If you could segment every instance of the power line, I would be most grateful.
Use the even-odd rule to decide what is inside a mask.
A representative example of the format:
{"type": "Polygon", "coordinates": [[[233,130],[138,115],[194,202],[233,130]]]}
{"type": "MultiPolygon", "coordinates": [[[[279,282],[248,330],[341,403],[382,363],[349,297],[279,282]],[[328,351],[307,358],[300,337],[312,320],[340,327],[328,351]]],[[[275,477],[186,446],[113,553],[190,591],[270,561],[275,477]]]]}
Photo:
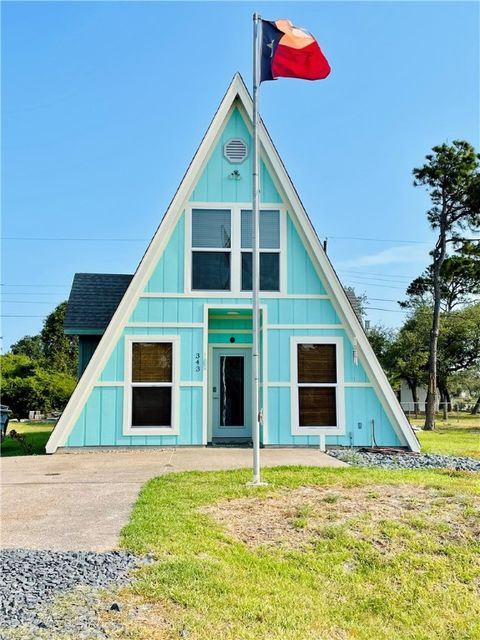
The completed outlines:
{"type": "Polygon", "coordinates": [[[2,283],[0,283],[0,286],[5,287],[53,287],[57,288],[59,287],[64,288],[69,286],[69,284],[64,284],[60,285],[56,284],[55,285],[51,284],[38,283],[24,284],[2,283]]]}
{"type": "Polygon", "coordinates": [[[52,302],[43,300],[43,301],[22,300],[2,300],[2,303],[7,304],[47,304],[51,306],[52,302]]]}
{"type": "MultiPolygon", "coordinates": [[[[2,240],[15,241],[71,241],[75,242],[79,241],[84,242],[148,242],[151,238],[110,238],[88,237],[41,237],[5,236],[2,240]]],[[[432,245],[432,241],[422,241],[407,239],[379,238],[326,235],[321,239],[371,242],[387,242],[407,244],[419,244],[432,245]]]]}
{"type": "Polygon", "coordinates": [[[381,308],[373,307],[366,305],[366,308],[369,310],[376,310],[388,312],[404,313],[408,313],[407,312],[406,310],[390,309],[381,308]]]}
{"type": "Polygon", "coordinates": [[[5,314],[1,314],[0,317],[5,318],[45,318],[48,316],[42,315],[15,315],[5,314]]]}
{"type": "Polygon", "coordinates": [[[66,241],[81,242],[148,242],[150,239],[140,238],[96,238],[92,237],[88,238],[82,237],[31,237],[9,236],[5,236],[2,240],[15,241],[49,241],[62,242],[66,241]]]}
{"type": "Polygon", "coordinates": [[[59,293],[53,292],[46,293],[48,292],[22,291],[9,291],[4,293],[4,295],[8,295],[29,296],[48,296],[65,297],[67,296],[59,293]]]}
{"type": "Polygon", "coordinates": [[[337,240],[360,241],[383,242],[403,243],[410,244],[425,244],[432,245],[432,241],[424,241],[401,239],[375,238],[363,237],[354,237],[336,236],[324,235],[321,239],[331,240],[332,239],[337,240]]]}
{"type": "Polygon", "coordinates": [[[394,281],[412,281],[413,277],[410,278],[406,276],[393,275],[384,273],[380,274],[350,270],[340,270],[339,268],[338,272],[341,273],[346,274],[350,276],[369,279],[386,279],[394,281]]]}
{"type": "Polygon", "coordinates": [[[406,287],[399,287],[385,284],[381,284],[373,282],[368,282],[356,281],[348,278],[348,282],[358,285],[359,285],[384,288],[391,289],[395,289],[405,291],[406,287]]]}

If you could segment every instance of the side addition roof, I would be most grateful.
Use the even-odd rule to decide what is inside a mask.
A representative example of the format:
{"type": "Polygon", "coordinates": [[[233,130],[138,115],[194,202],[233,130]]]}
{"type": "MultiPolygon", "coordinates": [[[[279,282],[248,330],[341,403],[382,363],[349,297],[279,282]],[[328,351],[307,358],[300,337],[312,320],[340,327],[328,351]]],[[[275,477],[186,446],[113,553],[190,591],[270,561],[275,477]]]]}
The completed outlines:
{"type": "Polygon", "coordinates": [[[102,334],[107,327],[127,289],[134,275],[121,274],[77,273],[74,277],[64,320],[64,329],[66,334],[91,333],[102,334]]]}

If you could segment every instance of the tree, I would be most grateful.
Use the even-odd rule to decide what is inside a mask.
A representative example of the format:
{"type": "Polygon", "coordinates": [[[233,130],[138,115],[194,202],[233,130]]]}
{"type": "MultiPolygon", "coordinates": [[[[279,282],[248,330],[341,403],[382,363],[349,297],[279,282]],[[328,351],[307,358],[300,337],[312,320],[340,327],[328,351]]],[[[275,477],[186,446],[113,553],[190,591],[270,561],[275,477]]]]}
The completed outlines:
{"type": "Polygon", "coordinates": [[[43,344],[40,335],[31,336],[26,335],[11,346],[10,350],[12,354],[19,355],[25,355],[32,359],[32,360],[39,361],[43,358],[43,344]]]}
{"type": "Polygon", "coordinates": [[[30,410],[35,410],[44,413],[54,410],[62,410],[66,404],[76,384],[76,378],[66,373],[53,372],[45,369],[37,362],[25,355],[8,354],[1,356],[1,372],[2,402],[9,406],[16,418],[27,418],[30,410]]]}
{"type": "Polygon", "coordinates": [[[413,170],[414,186],[425,186],[429,192],[432,206],[426,214],[432,228],[438,231],[437,241],[431,253],[432,257],[431,271],[433,284],[433,310],[430,336],[428,390],[426,415],[424,429],[429,430],[434,429],[437,382],[437,355],[442,297],[441,282],[441,271],[447,255],[447,245],[452,242],[453,246],[461,246],[463,239],[461,234],[468,230],[474,232],[480,228],[480,175],[479,164],[480,156],[468,142],[456,140],[451,145],[445,144],[433,147],[433,153],[426,156],[427,162],[422,166],[413,170]]]}
{"type": "Polygon", "coordinates": [[[78,353],[78,341],[76,336],[65,335],[63,324],[67,306],[67,302],[61,302],[47,317],[44,322],[44,326],[40,334],[42,344],[45,366],[56,372],[63,373],[67,373],[75,376],[77,371],[78,353]]]}
{"type": "Polygon", "coordinates": [[[380,363],[392,386],[394,386],[396,381],[393,372],[392,363],[392,346],[395,340],[396,335],[394,330],[379,324],[377,325],[373,325],[366,330],[366,334],[376,356],[380,363]]]}
{"type": "Polygon", "coordinates": [[[414,405],[414,413],[418,416],[419,406],[418,388],[426,383],[427,369],[429,353],[428,348],[428,335],[431,318],[431,310],[427,307],[418,307],[406,321],[399,331],[391,347],[389,356],[391,363],[392,377],[397,380],[404,379],[410,388],[414,405]]]}
{"type": "Polygon", "coordinates": [[[451,410],[451,402],[449,384],[452,374],[476,368],[480,365],[480,303],[442,316],[442,325],[439,337],[438,348],[438,387],[441,394],[441,400],[443,404],[445,420],[448,416],[448,410],[451,410]]]}
{"type": "MultiPolygon", "coordinates": [[[[480,260],[475,256],[466,254],[454,255],[445,258],[440,273],[440,279],[441,311],[448,312],[459,306],[471,302],[474,296],[480,295],[480,260]]],[[[401,307],[406,308],[429,304],[433,306],[434,292],[434,285],[433,266],[430,265],[423,274],[411,282],[406,291],[408,299],[399,303],[401,307]]]]}
{"type": "Polygon", "coordinates": [[[357,294],[354,287],[349,286],[345,286],[344,290],[351,305],[359,321],[363,326],[363,321],[366,311],[367,297],[365,293],[361,294],[357,294]]]}

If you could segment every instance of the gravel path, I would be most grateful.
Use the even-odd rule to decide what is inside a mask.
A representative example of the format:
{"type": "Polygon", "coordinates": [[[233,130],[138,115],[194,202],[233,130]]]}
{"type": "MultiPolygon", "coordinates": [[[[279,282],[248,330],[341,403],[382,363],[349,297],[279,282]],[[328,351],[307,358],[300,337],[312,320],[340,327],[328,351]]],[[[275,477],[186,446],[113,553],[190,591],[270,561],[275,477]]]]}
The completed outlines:
{"type": "Polygon", "coordinates": [[[19,637],[41,637],[42,630],[49,630],[47,637],[53,637],[53,633],[62,633],[71,634],[77,638],[106,638],[96,621],[96,605],[99,587],[116,587],[129,581],[129,572],[144,560],[124,551],[114,551],[102,553],[86,552],[59,552],[17,549],[0,550],[1,571],[0,576],[0,640],[18,636],[9,632],[22,626],[26,634],[19,637]],[[57,596],[64,597],[64,604],[69,610],[67,616],[50,605],[57,596]],[[72,606],[75,611],[75,617],[71,615],[72,606]]]}
{"type": "Polygon", "coordinates": [[[466,471],[473,471],[480,472],[480,460],[475,458],[451,456],[433,454],[395,453],[392,454],[388,453],[340,449],[334,450],[329,449],[328,454],[335,458],[356,466],[369,467],[378,467],[386,469],[416,469],[443,468],[466,471]]]}

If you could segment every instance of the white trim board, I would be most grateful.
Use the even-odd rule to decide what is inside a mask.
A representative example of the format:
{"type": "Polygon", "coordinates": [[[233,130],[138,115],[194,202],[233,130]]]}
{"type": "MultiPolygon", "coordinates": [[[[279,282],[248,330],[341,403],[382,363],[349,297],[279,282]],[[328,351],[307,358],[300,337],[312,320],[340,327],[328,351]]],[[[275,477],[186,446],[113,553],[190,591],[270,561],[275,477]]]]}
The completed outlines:
{"type": "Polygon", "coordinates": [[[290,354],[291,380],[290,387],[291,391],[290,395],[291,413],[291,434],[295,436],[304,435],[310,436],[314,435],[318,436],[335,435],[340,436],[346,433],[345,399],[344,388],[344,337],[326,336],[321,337],[315,336],[292,336],[290,339],[290,354]],[[299,426],[299,416],[298,387],[301,386],[298,382],[297,357],[297,348],[299,344],[334,344],[336,348],[336,383],[326,384],[320,385],[323,387],[334,387],[336,390],[336,425],[324,426],[299,426]]]}
{"type": "Polygon", "coordinates": [[[157,436],[161,435],[176,436],[180,434],[180,413],[179,390],[180,384],[179,380],[180,372],[180,339],[178,335],[125,335],[124,364],[124,400],[122,434],[126,436],[157,436]],[[162,386],[171,388],[171,426],[160,426],[132,427],[132,397],[133,385],[131,377],[132,367],[132,352],[133,344],[141,342],[172,343],[172,383],[138,383],[141,387],[154,386],[162,386]]]}
{"type": "MultiPolygon", "coordinates": [[[[208,129],[184,176],[127,289],[65,409],[46,446],[47,453],[54,453],[58,447],[64,445],[123,330],[157,263],[181,215],[190,204],[189,198],[200,175],[227,121],[229,114],[237,105],[250,131],[253,111],[252,101],[242,77],[237,73],[230,84],[208,129]]],[[[419,451],[419,444],[359,322],[305,210],[292,182],[262,121],[259,128],[260,151],[262,158],[302,239],[335,309],[350,338],[357,339],[358,348],[362,363],[393,426],[402,444],[407,445],[414,451],[419,451]]],[[[206,425],[206,385],[204,385],[204,429],[206,425]]],[[[226,297],[224,293],[207,297],[226,297]]],[[[162,297],[182,297],[177,294],[162,297]]],[[[307,294],[297,298],[311,298],[307,294]]],[[[271,208],[280,208],[280,203],[271,208]]]]}

